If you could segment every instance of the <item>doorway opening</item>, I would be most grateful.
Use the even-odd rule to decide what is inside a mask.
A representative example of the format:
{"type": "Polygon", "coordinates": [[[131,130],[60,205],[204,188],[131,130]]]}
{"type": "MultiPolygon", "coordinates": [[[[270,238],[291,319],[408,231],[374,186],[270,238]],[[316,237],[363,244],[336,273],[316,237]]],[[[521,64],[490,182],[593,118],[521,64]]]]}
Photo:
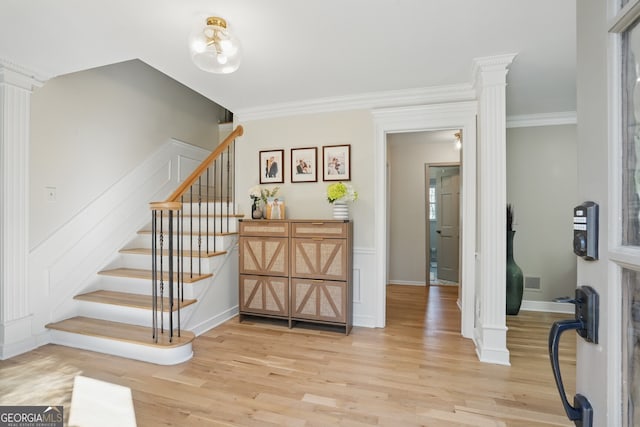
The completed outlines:
{"type": "Polygon", "coordinates": [[[460,167],[459,163],[426,163],[425,168],[425,186],[427,193],[424,198],[429,201],[425,219],[427,225],[426,242],[427,261],[428,269],[427,276],[429,285],[449,285],[456,286],[460,283],[459,279],[460,263],[460,167]]]}
{"type": "Polygon", "coordinates": [[[432,283],[430,275],[431,259],[435,261],[440,257],[440,276],[451,284],[458,285],[459,259],[459,250],[460,160],[460,151],[456,144],[455,134],[457,129],[430,130],[392,134],[387,135],[388,169],[388,238],[389,242],[388,259],[388,283],[400,285],[427,286],[432,283]],[[433,187],[430,185],[432,180],[427,176],[430,168],[434,174],[433,187]],[[439,202],[429,200],[430,192],[433,197],[437,194],[439,202]],[[435,232],[440,231],[439,238],[431,237],[431,231],[435,232]]]}

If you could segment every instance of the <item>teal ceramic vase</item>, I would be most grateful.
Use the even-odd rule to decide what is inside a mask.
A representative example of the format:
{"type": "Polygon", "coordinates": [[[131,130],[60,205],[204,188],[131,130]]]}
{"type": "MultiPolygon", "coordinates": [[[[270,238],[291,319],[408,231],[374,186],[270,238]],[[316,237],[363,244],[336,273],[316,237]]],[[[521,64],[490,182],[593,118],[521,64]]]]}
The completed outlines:
{"type": "Polygon", "coordinates": [[[506,272],[506,315],[517,315],[521,306],[523,295],[523,273],[520,267],[515,263],[513,255],[513,243],[515,232],[507,230],[507,249],[506,272]]]}

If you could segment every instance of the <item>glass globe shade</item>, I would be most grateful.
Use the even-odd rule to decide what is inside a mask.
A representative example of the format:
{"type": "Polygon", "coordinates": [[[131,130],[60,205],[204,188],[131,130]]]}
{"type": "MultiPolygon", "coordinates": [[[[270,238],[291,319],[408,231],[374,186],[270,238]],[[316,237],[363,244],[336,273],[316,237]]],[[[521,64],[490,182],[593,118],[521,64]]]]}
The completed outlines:
{"type": "Polygon", "coordinates": [[[233,34],[229,32],[227,28],[217,25],[207,25],[197,29],[189,36],[189,47],[192,60],[199,68],[207,72],[225,74],[233,72],[238,69],[241,61],[240,48],[240,44],[233,34]]]}

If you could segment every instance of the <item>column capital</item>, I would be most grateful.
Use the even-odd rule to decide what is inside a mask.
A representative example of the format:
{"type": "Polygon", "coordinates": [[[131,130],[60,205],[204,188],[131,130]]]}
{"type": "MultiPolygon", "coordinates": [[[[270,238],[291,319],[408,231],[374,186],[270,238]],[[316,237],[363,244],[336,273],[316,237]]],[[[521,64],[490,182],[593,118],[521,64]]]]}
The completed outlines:
{"type": "Polygon", "coordinates": [[[42,86],[49,77],[43,74],[19,65],[0,57],[0,84],[5,84],[15,86],[26,90],[31,91],[42,86]]]}
{"type": "Polygon", "coordinates": [[[473,80],[473,85],[477,90],[481,87],[493,85],[506,84],[506,76],[509,67],[517,55],[518,54],[506,54],[494,56],[477,58],[473,60],[472,76],[473,80]]]}

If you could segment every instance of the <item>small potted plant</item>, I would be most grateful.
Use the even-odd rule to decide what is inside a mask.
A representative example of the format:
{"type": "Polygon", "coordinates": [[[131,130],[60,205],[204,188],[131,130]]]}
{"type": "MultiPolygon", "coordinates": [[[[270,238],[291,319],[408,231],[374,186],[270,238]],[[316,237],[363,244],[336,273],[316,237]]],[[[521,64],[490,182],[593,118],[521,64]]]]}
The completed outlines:
{"type": "Polygon", "coordinates": [[[326,190],[326,194],[328,202],[333,205],[333,215],[334,219],[340,219],[344,220],[349,218],[349,208],[347,204],[348,202],[357,200],[358,194],[350,184],[346,184],[343,182],[336,182],[329,185],[326,190]]]}

